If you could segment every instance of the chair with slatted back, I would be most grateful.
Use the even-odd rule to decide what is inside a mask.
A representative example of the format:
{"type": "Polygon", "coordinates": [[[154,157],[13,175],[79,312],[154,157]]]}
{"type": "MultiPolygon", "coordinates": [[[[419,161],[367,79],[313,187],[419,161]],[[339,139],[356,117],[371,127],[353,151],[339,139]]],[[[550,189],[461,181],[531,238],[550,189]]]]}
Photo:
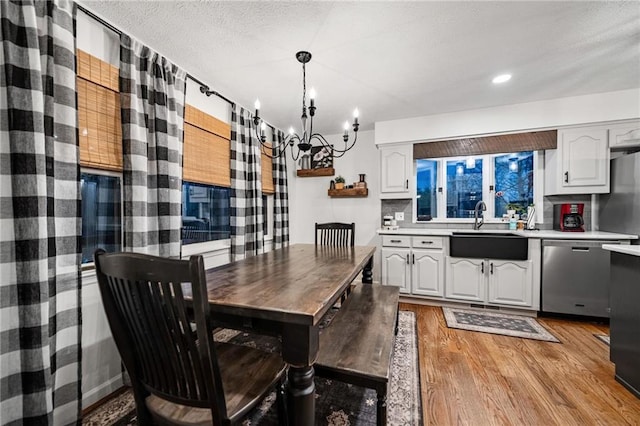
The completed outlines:
{"type": "Polygon", "coordinates": [[[114,339],[131,380],[137,411],[139,424],[224,425],[234,424],[259,403],[274,387],[278,388],[278,413],[281,425],[286,423],[283,390],[286,368],[280,356],[244,346],[213,341],[212,315],[208,304],[205,274],[202,256],[193,256],[188,260],[176,260],[135,253],[107,253],[98,249],[94,256],[99,286],[108,320],[114,339]],[[191,330],[194,322],[196,331],[191,330]]]}
{"type": "Polygon", "coordinates": [[[337,223],[324,223],[323,224],[315,223],[315,245],[338,246],[353,247],[355,242],[355,223],[337,223]]]}

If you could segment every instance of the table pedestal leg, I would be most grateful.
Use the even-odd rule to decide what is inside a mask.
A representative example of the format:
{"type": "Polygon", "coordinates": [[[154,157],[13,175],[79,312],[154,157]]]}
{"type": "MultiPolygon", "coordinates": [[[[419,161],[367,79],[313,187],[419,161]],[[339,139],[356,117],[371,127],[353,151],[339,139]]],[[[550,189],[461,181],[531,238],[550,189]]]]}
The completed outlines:
{"type": "Polygon", "coordinates": [[[362,282],[368,284],[374,283],[373,282],[373,278],[372,280],[373,274],[373,255],[366,264],[363,269],[362,274],[362,282]]]}
{"type": "Polygon", "coordinates": [[[298,367],[290,366],[288,371],[289,385],[288,390],[289,422],[290,425],[310,426],[315,424],[315,388],[314,377],[315,375],[313,366],[298,367]]]}

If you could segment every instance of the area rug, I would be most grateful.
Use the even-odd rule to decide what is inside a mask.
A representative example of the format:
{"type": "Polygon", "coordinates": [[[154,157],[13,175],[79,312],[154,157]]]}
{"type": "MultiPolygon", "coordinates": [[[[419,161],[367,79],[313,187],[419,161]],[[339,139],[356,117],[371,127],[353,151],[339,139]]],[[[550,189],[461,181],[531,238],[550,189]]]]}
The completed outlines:
{"type": "Polygon", "coordinates": [[[594,334],[594,337],[606,344],[608,346],[610,346],[610,336],[601,334],[594,334]]]}
{"type": "MultiPolygon", "coordinates": [[[[388,390],[387,405],[387,425],[422,425],[415,314],[413,312],[401,311],[399,315],[399,325],[394,348],[391,367],[391,377],[388,390]]],[[[376,425],[376,391],[316,377],[316,425],[347,425],[370,426],[376,425]]],[[[123,426],[136,425],[135,406],[132,394],[129,389],[97,409],[83,420],[84,425],[96,426],[108,425],[123,426]]],[[[251,334],[230,330],[223,330],[216,333],[216,340],[226,341],[236,344],[244,344],[272,351],[279,349],[277,339],[267,337],[259,338],[251,334]]],[[[272,393],[242,421],[242,426],[269,425],[278,425],[276,410],[275,393],[272,393]]]]}
{"type": "Polygon", "coordinates": [[[442,307],[444,315],[448,327],[453,328],[495,334],[559,343],[557,339],[533,318],[529,317],[516,315],[467,309],[450,308],[442,307]]]}

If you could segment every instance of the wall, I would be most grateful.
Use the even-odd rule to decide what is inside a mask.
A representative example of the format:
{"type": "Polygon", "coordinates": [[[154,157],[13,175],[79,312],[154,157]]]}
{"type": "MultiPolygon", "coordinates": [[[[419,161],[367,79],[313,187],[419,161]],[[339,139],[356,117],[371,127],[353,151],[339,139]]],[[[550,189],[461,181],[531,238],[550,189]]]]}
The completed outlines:
{"type": "Polygon", "coordinates": [[[640,88],[621,91],[603,93],[487,108],[397,120],[375,122],[375,144],[381,144],[410,141],[425,141],[455,138],[464,136],[533,130],[598,122],[640,118],[640,88]]]}
{"type": "MultiPolygon", "coordinates": [[[[342,175],[348,184],[358,181],[360,173],[364,173],[369,192],[367,198],[330,198],[327,194],[330,181],[336,177],[290,177],[290,186],[295,188],[290,200],[293,206],[292,243],[314,243],[314,223],[335,222],[355,223],[356,232],[355,239],[356,245],[378,245],[376,230],[380,228],[379,171],[379,158],[378,151],[374,143],[374,131],[360,131],[358,135],[358,140],[354,147],[342,157],[334,159],[334,167],[337,175],[342,175]]],[[[344,145],[341,134],[324,136],[337,147],[344,145]]],[[[374,280],[379,279],[379,268],[374,268],[374,280]]],[[[289,172],[293,171],[294,165],[291,160],[288,164],[289,172]]],[[[374,264],[378,264],[374,257],[374,264]]]]}

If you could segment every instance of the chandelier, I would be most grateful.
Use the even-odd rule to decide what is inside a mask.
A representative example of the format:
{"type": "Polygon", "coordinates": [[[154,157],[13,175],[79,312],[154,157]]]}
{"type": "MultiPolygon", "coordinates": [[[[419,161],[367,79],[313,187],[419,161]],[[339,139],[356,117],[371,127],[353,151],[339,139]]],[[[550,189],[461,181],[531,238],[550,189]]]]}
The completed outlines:
{"type": "Polygon", "coordinates": [[[270,157],[279,157],[285,153],[287,146],[291,146],[291,154],[294,160],[298,159],[301,153],[304,155],[314,146],[313,143],[318,141],[319,145],[326,149],[331,153],[334,158],[340,158],[349,150],[354,146],[357,140],[357,133],[359,128],[358,117],[359,113],[357,107],[354,111],[354,117],[352,126],[354,134],[353,142],[349,142],[349,129],[350,125],[348,121],[345,122],[343,138],[344,146],[336,147],[329,143],[322,134],[313,132],[313,120],[316,112],[315,99],[315,90],[312,88],[309,93],[309,117],[307,116],[306,95],[306,64],[311,61],[312,54],[306,51],[300,51],[296,53],[297,60],[302,64],[303,78],[303,92],[302,101],[301,130],[299,134],[294,131],[293,126],[289,130],[289,134],[285,137],[283,141],[278,142],[274,141],[273,146],[267,145],[265,133],[266,123],[259,117],[260,103],[257,99],[255,103],[255,109],[254,122],[256,135],[262,146],[262,151],[270,157]]]}

